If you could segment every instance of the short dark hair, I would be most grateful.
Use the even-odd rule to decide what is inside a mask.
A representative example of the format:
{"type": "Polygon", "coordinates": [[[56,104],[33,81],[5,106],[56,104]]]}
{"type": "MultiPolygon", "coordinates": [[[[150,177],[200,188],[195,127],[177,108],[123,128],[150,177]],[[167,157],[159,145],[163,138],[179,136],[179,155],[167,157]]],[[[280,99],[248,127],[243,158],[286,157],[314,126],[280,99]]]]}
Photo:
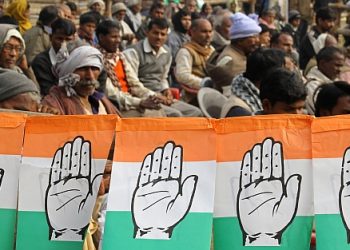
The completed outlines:
{"type": "Polygon", "coordinates": [[[40,11],[38,19],[42,25],[48,25],[56,19],[58,18],[58,11],[57,7],[53,5],[50,5],[45,7],[40,11]]]}
{"type": "Polygon", "coordinates": [[[96,35],[98,39],[100,35],[107,35],[112,31],[110,30],[116,28],[119,32],[120,28],[119,22],[118,24],[117,22],[110,20],[105,20],[101,22],[100,22],[97,27],[95,33],[96,31],[96,35]]]}
{"type": "Polygon", "coordinates": [[[273,34],[270,41],[271,45],[273,44],[275,45],[279,43],[279,39],[282,35],[286,35],[291,37],[293,38],[291,34],[287,32],[277,32],[273,34]]]}
{"type": "Polygon", "coordinates": [[[65,3],[70,9],[72,11],[78,11],[78,9],[77,5],[73,2],[69,2],[65,3]]]}
{"type": "Polygon", "coordinates": [[[281,102],[289,104],[295,103],[296,101],[305,100],[307,95],[307,92],[302,80],[296,73],[283,68],[278,68],[271,71],[262,81],[260,87],[260,97],[261,101],[268,99],[273,106],[277,102],[281,102]]]}
{"type": "Polygon", "coordinates": [[[337,81],[335,82],[321,85],[320,87],[316,89],[315,93],[317,97],[315,104],[315,116],[319,117],[321,109],[324,109],[330,111],[335,107],[339,98],[345,96],[350,96],[350,86],[348,82],[342,81],[337,81]]]}
{"type": "Polygon", "coordinates": [[[81,25],[88,23],[95,23],[97,25],[98,22],[97,22],[96,18],[92,13],[88,12],[86,13],[85,13],[81,15],[80,14],[79,23],[81,25]]]}
{"type": "Polygon", "coordinates": [[[335,20],[336,18],[336,14],[331,8],[327,7],[323,7],[323,8],[318,9],[316,13],[316,24],[318,19],[327,20],[335,20]]]}
{"type": "Polygon", "coordinates": [[[267,25],[260,23],[259,25],[261,29],[261,30],[260,34],[268,32],[271,34],[271,30],[267,25]]]}
{"type": "Polygon", "coordinates": [[[65,35],[70,36],[75,34],[76,33],[76,29],[75,24],[71,21],[67,19],[59,18],[53,22],[51,26],[52,30],[52,34],[55,34],[58,30],[63,31],[65,35]]]}
{"type": "Polygon", "coordinates": [[[154,10],[159,9],[164,9],[165,11],[165,7],[164,4],[160,2],[157,2],[153,4],[152,5],[150,8],[149,13],[151,14],[154,10]]]}
{"type": "Polygon", "coordinates": [[[268,72],[275,68],[283,67],[285,63],[285,59],[286,53],[281,50],[277,49],[267,48],[259,48],[250,54],[247,59],[246,67],[246,71],[243,75],[251,81],[254,82],[261,80],[265,77],[268,72]]]}
{"type": "Polygon", "coordinates": [[[153,26],[156,26],[161,29],[167,29],[169,28],[169,24],[167,20],[168,19],[162,18],[154,18],[156,19],[152,19],[149,23],[148,26],[148,30],[151,30],[153,26]]]}
{"type": "Polygon", "coordinates": [[[342,49],[332,46],[328,46],[330,47],[326,47],[322,48],[316,56],[316,60],[318,65],[322,60],[328,61],[333,59],[334,55],[338,53],[343,55],[344,53],[342,49]]]}

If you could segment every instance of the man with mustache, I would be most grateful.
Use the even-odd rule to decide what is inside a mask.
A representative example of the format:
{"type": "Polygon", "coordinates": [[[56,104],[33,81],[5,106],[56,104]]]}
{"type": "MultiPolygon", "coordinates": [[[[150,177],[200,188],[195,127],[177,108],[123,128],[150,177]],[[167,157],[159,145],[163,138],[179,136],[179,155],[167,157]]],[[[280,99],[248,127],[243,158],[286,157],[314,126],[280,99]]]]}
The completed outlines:
{"type": "Polygon", "coordinates": [[[115,106],[103,94],[96,91],[96,89],[99,85],[97,79],[103,67],[103,60],[101,52],[95,48],[85,45],[73,49],[69,54],[66,46],[62,46],[57,55],[58,60],[55,69],[59,79],[58,86],[53,86],[50,90],[49,95],[45,96],[43,102],[59,110],[61,115],[74,115],[85,114],[89,115],[96,114],[115,114],[119,113],[115,106]]]}

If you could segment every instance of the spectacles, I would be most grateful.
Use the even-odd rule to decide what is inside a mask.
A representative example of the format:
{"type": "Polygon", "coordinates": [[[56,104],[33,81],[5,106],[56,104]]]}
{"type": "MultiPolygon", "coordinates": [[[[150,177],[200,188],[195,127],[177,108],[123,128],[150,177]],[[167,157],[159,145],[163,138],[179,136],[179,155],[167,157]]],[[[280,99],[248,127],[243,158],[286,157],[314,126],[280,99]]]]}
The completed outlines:
{"type": "Polygon", "coordinates": [[[17,53],[22,54],[24,52],[24,48],[21,46],[14,46],[10,44],[6,44],[3,46],[3,50],[7,52],[12,52],[10,51],[15,50],[16,52],[17,53]]]}

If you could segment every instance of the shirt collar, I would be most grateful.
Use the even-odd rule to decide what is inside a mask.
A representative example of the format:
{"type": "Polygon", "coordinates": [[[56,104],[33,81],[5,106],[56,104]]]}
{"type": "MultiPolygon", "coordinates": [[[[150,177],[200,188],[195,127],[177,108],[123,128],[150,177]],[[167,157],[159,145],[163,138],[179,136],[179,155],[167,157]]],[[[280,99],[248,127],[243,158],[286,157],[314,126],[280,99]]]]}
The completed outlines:
{"type": "Polygon", "coordinates": [[[164,47],[163,45],[159,50],[158,53],[152,48],[149,42],[148,38],[147,37],[144,41],[143,46],[145,52],[147,53],[151,53],[157,57],[158,57],[163,54],[168,53],[168,52],[164,47]]]}
{"type": "Polygon", "coordinates": [[[57,61],[56,57],[56,53],[52,47],[51,47],[49,51],[49,54],[50,60],[53,66],[54,65],[55,65],[57,61]]]}

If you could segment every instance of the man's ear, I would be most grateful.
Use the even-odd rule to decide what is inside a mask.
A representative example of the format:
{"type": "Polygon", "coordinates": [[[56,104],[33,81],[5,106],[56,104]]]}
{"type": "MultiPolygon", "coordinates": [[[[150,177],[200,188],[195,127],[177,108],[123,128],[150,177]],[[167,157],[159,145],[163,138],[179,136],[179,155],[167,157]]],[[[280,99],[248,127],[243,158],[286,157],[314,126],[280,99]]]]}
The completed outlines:
{"type": "Polygon", "coordinates": [[[272,109],[272,105],[270,101],[269,100],[265,98],[265,99],[262,100],[262,102],[263,110],[265,114],[269,114],[270,113],[272,109]]]}

